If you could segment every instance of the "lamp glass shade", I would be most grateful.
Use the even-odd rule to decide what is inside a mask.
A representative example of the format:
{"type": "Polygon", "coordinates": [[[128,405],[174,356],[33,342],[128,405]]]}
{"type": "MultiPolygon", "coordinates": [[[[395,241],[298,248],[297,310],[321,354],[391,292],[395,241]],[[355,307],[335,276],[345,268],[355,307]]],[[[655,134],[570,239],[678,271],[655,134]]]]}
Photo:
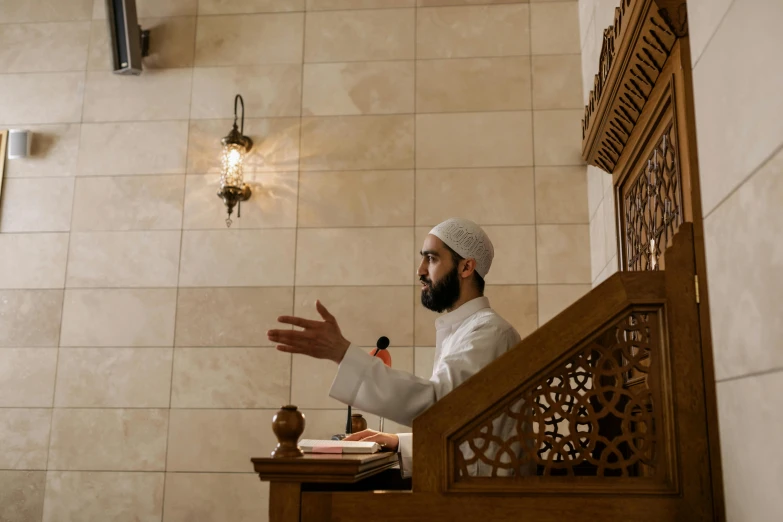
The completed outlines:
{"type": "Polygon", "coordinates": [[[243,167],[244,156],[246,151],[244,144],[228,142],[223,145],[222,158],[222,170],[220,182],[221,189],[228,187],[242,188],[244,186],[243,167]]]}

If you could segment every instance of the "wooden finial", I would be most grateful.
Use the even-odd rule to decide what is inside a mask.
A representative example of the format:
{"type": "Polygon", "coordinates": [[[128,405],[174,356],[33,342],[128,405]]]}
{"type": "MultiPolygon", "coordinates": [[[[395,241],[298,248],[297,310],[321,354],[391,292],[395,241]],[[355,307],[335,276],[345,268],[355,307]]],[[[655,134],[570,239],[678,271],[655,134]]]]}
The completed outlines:
{"type": "Polygon", "coordinates": [[[352,433],[356,433],[367,429],[367,421],[363,417],[361,413],[354,413],[351,417],[352,433]]]}
{"type": "Polygon", "coordinates": [[[298,440],[304,430],[305,424],[305,419],[303,414],[293,405],[282,406],[273,418],[272,427],[278,441],[278,445],[272,453],[272,458],[290,458],[301,457],[304,455],[302,451],[298,446],[298,440]]]}

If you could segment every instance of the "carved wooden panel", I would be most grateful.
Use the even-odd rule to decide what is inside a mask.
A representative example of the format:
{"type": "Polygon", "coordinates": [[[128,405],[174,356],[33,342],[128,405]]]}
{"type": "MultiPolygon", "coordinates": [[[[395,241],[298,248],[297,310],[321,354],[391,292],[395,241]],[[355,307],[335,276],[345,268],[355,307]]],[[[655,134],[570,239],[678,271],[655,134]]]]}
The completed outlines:
{"type": "Polygon", "coordinates": [[[638,168],[639,172],[629,182],[629,187],[623,196],[622,209],[625,215],[623,221],[625,225],[623,247],[625,251],[626,270],[657,270],[661,268],[660,258],[683,221],[682,190],[682,182],[679,161],[678,146],[674,123],[669,123],[648,158],[638,168]]]}
{"type": "Polygon", "coordinates": [[[654,0],[622,0],[616,11],[614,25],[605,30],[599,64],[599,71],[594,80],[594,87],[590,94],[583,121],[583,157],[589,163],[612,173],[623,151],[677,39],[675,31],[670,24],[671,17],[668,11],[660,8],[654,0]]]}
{"type": "Polygon", "coordinates": [[[453,441],[455,482],[482,477],[519,477],[528,475],[557,476],[630,477],[667,477],[670,459],[665,458],[663,420],[666,415],[663,369],[669,367],[663,362],[668,356],[662,339],[661,308],[640,309],[625,313],[595,338],[543,376],[514,394],[490,414],[469,428],[453,441]]]}

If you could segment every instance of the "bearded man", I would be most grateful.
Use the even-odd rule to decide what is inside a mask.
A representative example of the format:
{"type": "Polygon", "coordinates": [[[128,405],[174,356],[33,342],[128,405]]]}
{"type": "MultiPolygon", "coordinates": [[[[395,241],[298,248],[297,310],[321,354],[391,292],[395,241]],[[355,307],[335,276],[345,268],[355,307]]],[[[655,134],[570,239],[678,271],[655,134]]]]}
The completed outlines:
{"type": "MultiPolygon", "coordinates": [[[[432,374],[429,380],[387,367],[381,360],[352,345],[342,334],[336,320],[320,302],[315,303],[323,322],[288,316],[279,317],[278,322],[299,327],[304,330],[269,330],[268,337],[281,351],[332,360],[339,365],[329,395],[346,404],[410,427],[415,418],[482,368],[520,342],[519,333],[492,309],[484,294],[485,280],[494,256],[494,248],[489,238],[480,226],[469,220],[452,218],[434,227],[424,241],[417,273],[421,282],[421,304],[429,309],[444,314],[435,320],[436,348],[432,374]]],[[[345,440],[373,441],[400,453],[404,476],[410,476],[412,469],[412,433],[391,434],[365,430],[348,436],[345,440]]]]}

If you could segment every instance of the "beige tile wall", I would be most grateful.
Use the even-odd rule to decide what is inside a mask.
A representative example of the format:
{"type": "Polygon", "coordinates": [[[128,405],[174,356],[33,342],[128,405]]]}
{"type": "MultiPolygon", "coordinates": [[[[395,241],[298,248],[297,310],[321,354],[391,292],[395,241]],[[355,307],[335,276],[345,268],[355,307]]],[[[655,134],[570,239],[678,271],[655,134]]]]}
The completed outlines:
{"type": "MultiPolygon", "coordinates": [[[[486,291],[495,308],[525,336],[590,289],[588,185],[579,155],[580,55],[577,1],[491,0],[137,0],[141,26],[152,29],[152,48],[141,77],[119,77],[110,73],[104,0],[0,0],[0,128],[23,127],[35,132],[31,158],[7,162],[0,221],[0,519],[26,522],[133,520],[177,522],[265,520],[269,489],[250,473],[248,457],[268,454],[275,442],[269,423],[276,408],[292,400],[307,414],[307,437],[327,437],[344,427],[344,407],[326,395],[335,371],[334,364],[276,352],[264,334],[283,313],[315,317],[314,302],[320,298],[338,318],[345,334],[360,347],[372,347],[379,335],[391,336],[394,366],[427,378],[432,371],[435,315],[419,306],[415,272],[420,245],[430,226],[458,214],[483,224],[496,244],[497,259],[486,291]],[[233,95],[241,91],[246,102],[246,132],[256,144],[246,163],[246,176],[254,192],[231,229],[225,229],[223,205],[215,195],[219,172],[219,140],[230,130],[233,95]]],[[[387,430],[405,429],[387,421],[387,430]]]]}
{"type": "MultiPolygon", "coordinates": [[[[783,505],[777,492],[783,490],[782,453],[776,437],[783,425],[783,415],[778,405],[783,383],[783,350],[781,344],[780,297],[783,293],[783,249],[779,238],[783,237],[783,125],[783,72],[777,50],[783,47],[783,3],[765,0],[688,0],[688,16],[693,69],[696,124],[704,216],[710,308],[716,376],[726,510],[728,522],[779,520],[783,505]]],[[[609,248],[610,235],[614,233],[612,214],[609,210],[608,176],[590,167],[588,171],[593,282],[601,281],[617,268],[613,249],[609,248]]],[[[590,71],[590,86],[600,50],[600,29],[610,23],[615,2],[608,0],[579,0],[584,72],[590,71]]]]}

